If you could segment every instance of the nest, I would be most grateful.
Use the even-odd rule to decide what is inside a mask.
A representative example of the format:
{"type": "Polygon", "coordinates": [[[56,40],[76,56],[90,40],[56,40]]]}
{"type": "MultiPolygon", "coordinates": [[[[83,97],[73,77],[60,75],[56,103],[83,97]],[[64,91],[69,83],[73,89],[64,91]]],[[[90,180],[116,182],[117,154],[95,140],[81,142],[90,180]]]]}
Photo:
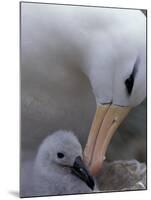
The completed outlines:
{"type": "Polygon", "coordinates": [[[142,190],[146,189],[146,164],[138,162],[137,160],[128,160],[130,161],[124,160],[120,160],[118,161],[108,162],[104,162],[100,175],[96,178],[97,183],[99,190],[103,192],[110,191],[116,191],[135,190],[142,190]]]}

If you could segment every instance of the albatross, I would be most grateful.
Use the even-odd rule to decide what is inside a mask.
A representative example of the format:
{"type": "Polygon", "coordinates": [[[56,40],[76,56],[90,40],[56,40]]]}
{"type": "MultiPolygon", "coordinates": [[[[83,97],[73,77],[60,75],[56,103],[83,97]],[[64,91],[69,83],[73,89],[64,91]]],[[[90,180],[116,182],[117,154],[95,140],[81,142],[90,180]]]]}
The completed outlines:
{"type": "Polygon", "coordinates": [[[25,179],[22,179],[21,183],[22,183],[21,191],[20,193],[21,197],[37,196],[48,195],[75,194],[82,193],[92,193],[93,189],[97,189],[93,178],[90,174],[83,160],[83,155],[82,148],[77,138],[72,131],[62,130],[58,130],[45,138],[39,147],[33,164],[31,165],[34,167],[27,167],[22,170],[25,175],[25,179]],[[27,171],[30,176],[30,183],[27,177],[27,171]]]}
{"type": "MultiPolygon", "coordinates": [[[[22,27],[22,42],[21,47],[24,53],[28,56],[30,55],[32,60],[31,67],[34,61],[38,66],[43,67],[43,74],[47,74],[51,73],[51,69],[60,66],[67,66],[68,69],[78,68],[89,80],[96,102],[96,110],[84,152],[84,159],[93,175],[97,175],[101,168],[110,141],[116,130],[128,114],[133,107],[138,105],[146,98],[146,19],[143,13],[139,10],[108,8],[69,6],[41,4],[23,3],[21,19],[22,27]],[[41,57],[43,53],[44,57],[41,57]]],[[[25,60],[24,55],[21,60],[25,60]]]]}

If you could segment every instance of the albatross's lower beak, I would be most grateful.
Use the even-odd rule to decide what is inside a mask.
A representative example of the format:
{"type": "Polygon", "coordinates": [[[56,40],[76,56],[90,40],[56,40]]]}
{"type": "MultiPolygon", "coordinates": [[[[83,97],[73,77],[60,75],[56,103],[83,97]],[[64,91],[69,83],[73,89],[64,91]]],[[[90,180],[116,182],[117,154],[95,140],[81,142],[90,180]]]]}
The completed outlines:
{"type": "Polygon", "coordinates": [[[88,164],[90,171],[94,176],[98,174],[100,170],[102,164],[105,157],[105,154],[109,143],[114,133],[123,120],[127,115],[130,110],[130,107],[122,107],[110,104],[106,104],[106,105],[97,106],[97,108],[93,122],[91,128],[88,138],[88,139],[84,152],[84,158],[86,163],[88,164]]]}

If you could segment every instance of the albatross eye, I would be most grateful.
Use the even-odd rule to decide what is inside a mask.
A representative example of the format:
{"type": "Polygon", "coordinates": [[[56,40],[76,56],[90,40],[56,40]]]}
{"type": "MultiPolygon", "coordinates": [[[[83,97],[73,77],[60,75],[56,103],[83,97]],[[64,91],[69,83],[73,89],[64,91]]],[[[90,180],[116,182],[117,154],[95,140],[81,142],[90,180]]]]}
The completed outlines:
{"type": "Polygon", "coordinates": [[[63,158],[64,156],[64,154],[60,152],[57,153],[58,158],[63,158]]]}

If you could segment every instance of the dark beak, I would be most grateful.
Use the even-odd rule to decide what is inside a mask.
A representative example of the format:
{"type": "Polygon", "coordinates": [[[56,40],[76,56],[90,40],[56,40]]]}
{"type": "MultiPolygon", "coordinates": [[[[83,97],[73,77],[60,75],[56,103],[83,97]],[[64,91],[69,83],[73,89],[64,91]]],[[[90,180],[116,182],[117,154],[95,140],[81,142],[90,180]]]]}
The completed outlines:
{"type": "Polygon", "coordinates": [[[94,188],[94,184],[95,186],[93,178],[90,174],[87,168],[86,167],[86,166],[80,156],[78,156],[75,160],[74,164],[72,168],[72,172],[87,184],[93,191],[94,188]]]}

